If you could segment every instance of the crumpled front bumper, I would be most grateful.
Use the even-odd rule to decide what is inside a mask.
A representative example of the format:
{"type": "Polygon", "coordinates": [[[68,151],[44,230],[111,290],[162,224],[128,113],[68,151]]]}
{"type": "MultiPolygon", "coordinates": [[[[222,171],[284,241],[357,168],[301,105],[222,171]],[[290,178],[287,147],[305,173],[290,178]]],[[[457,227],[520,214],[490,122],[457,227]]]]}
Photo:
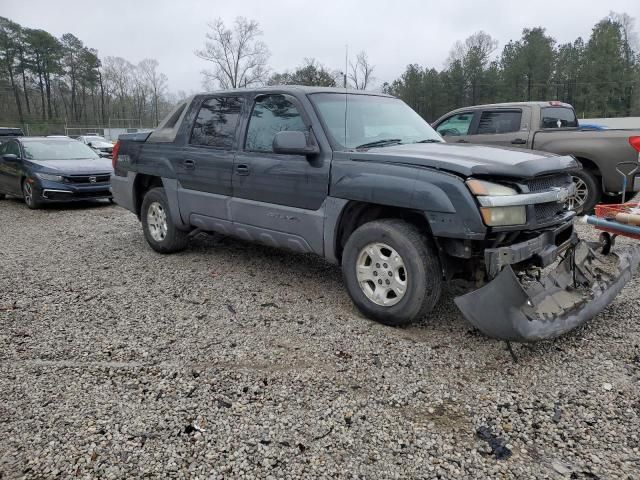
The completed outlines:
{"type": "Polygon", "coordinates": [[[488,336],[511,341],[528,342],[559,336],[580,325],[604,310],[632,277],[640,262],[640,246],[635,246],[617,255],[610,255],[618,258],[617,266],[610,265],[601,260],[585,241],[581,241],[566,252],[564,259],[547,275],[536,280],[532,279],[520,280],[510,266],[506,266],[493,280],[479,289],[458,297],[454,301],[465,317],[476,327],[488,336]]]}

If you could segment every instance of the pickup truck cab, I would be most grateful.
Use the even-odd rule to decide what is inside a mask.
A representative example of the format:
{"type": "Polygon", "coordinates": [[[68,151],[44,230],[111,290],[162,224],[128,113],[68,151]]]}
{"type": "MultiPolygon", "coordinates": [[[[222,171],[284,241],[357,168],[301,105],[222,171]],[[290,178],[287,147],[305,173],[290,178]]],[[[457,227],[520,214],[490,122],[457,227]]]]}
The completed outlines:
{"type": "Polygon", "coordinates": [[[488,335],[512,340],[529,341],[561,334],[601,311],[630,278],[640,256],[637,252],[621,257],[619,270],[610,276],[594,274],[595,254],[578,239],[573,227],[574,214],[565,205],[575,188],[570,176],[581,168],[572,157],[483,146],[449,144],[401,100],[385,95],[325,88],[287,86],[231,90],[193,96],[176,107],[153,132],[121,135],[114,148],[112,187],[115,202],[138,215],[148,245],[162,254],[185,249],[191,236],[199,232],[215,232],[298,252],[317,254],[342,267],[346,288],[356,306],[368,317],[393,326],[415,321],[429,314],[451,279],[467,279],[480,288],[457,298],[456,303],[470,321],[488,335]],[[521,282],[521,278],[561,260],[546,281],[521,282]],[[581,281],[581,289],[571,288],[575,281],[581,281]]]}
{"type": "MultiPolygon", "coordinates": [[[[625,130],[581,128],[572,105],[551,100],[550,102],[524,102],[483,105],[460,108],[444,115],[433,123],[434,128],[450,143],[470,143],[504,147],[539,150],[564,155],[573,155],[584,168],[573,176],[577,192],[570,200],[570,207],[579,212],[590,212],[599,201],[619,202],[623,186],[623,176],[615,169],[620,168],[622,172],[629,173],[638,165],[640,146],[640,130],[625,130]]],[[[627,176],[627,199],[640,189],[640,173],[627,176]]]]}

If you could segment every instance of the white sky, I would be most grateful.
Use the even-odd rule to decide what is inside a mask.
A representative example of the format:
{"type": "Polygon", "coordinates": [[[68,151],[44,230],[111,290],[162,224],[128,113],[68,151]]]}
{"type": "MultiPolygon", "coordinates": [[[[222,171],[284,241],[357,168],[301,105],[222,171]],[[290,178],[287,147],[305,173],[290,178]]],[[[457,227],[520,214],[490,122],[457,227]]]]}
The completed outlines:
{"type": "Polygon", "coordinates": [[[209,65],[194,55],[193,50],[203,47],[208,21],[220,16],[229,24],[239,15],[258,20],[264,33],[262,39],[271,50],[270,67],[275,71],[290,70],[308,57],[313,57],[332,70],[344,70],[345,44],[353,54],[365,49],[375,68],[376,85],[397,78],[410,62],[441,69],[452,44],[479,30],[484,30],[499,41],[498,53],[510,39],[518,39],[524,27],[543,26],[560,43],[588,37],[594,24],[611,11],[626,12],[640,21],[640,0],[558,0],[506,1],[458,0],[454,2],[427,0],[370,0],[366,1],[328,0],[313,3],[301,0],[126,0],[1,0],[0,14],[27,27],[44,29],[57,36],[70,31],[88,46],[98,50],[100,57],[121,56],[134,63],[148,57],[158,59],[161,70],[168,76],[170,90],[201,91],[200,71],[209,65]]]}

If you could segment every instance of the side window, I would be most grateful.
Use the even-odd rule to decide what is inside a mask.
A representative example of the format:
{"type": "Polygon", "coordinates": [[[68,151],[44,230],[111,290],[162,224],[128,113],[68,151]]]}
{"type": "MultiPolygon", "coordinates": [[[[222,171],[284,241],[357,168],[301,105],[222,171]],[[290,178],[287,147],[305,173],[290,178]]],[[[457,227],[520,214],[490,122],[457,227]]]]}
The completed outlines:
{"type": "Polygon", "coordinates": [[[444,136],[454,136],[467,135],[473,119],[474,114],[471,112],[466,112],[451,116],[442,122],[437,128],[437,132],[444,136]]]}
{"type": "Polygon", "coordinates": [[[279,131],[301,131],[306,132],[307,128],[300,113],[293,102],[282,95],[267,95],[257,99],[252,111],[248,126],[245,144],[245,149],[250,151],[267,152],[273,152],[272,146],[274,137],[279,131]]]}
{"type": "Polygon", "coordinates": [[[190,140],[190,144],[208,146],[228,150],[232,149],[242,105],[242,99],[237,97],[214,97],[205,101],[201,107],[195,121],[190,140]]]}
{"type": "Polygon", "coordinates": [[[522,110],[500,110],[496,111],[483,111],[480,118],[476,134],[501,134],[505,133],[516,132],[520,130],[522,114],[522,110]]]}
{"type": "Polygon", "coordinates": [[[21,156],[20,151],[20,149],[18,143],[14,141],[11,141],[4,145],[3,146],[5,150],[4,153],[7,154],[13,154],[19,157],[21,156]]]}

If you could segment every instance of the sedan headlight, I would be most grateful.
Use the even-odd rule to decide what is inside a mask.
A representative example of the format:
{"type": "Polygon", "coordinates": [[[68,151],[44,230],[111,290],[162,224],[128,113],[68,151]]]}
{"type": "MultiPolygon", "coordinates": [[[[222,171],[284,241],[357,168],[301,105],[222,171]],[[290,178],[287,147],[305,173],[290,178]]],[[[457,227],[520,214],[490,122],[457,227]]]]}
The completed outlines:
{"type": "Polygon", "coordinates": [[[64,177],[58,175],[43,173],[35,173],[35,175],[39,178],[43,180],[58,182],[60,182],[64,181],[64,177]]]}
{"type": "MultiPolygon", "coordinates": [[[[526,224],[526,206],[503,206],[501,207],[481,207],[480,210],[484,223],[488,226],[513,226],[526,224]]],[[[506,196],[519,195],[515,189],[504,185],[477,179],[471,179],[466,182],[468,187],[475,196],[506,196]]]]}

